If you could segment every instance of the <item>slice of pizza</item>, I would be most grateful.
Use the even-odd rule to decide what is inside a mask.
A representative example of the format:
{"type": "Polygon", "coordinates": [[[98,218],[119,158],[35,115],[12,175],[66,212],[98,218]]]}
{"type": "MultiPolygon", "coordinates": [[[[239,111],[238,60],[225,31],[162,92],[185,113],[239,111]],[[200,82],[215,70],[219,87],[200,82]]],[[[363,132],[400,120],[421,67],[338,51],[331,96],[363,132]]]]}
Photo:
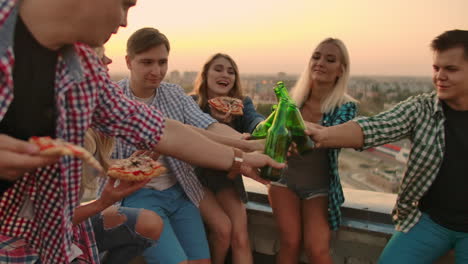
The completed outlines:
{"type": "Polygon", "coordinates": [[[235,98],[226,96],[223,96],[219,97],[213,98],[208,101],[209,105],[218,110],[225,113],[230,113],[233,115],[243,115],[243,105],[242,100],[235,98]]]}
{"type": "Polygon", "coordinates": [[[117,160],[112,164],[108,170],[107,174],[111,177],[127,181],[139,181],[160,176],[168,170],[162,164],[154,160],[150,157],[145,155],[140,155],[138,156],[132,156],[126,159],[117,160]]]}
{"type": "Polygon", "coordinates": [[[29,142],[34,144],[38,146],[40,150],[39,154],[49,156],[71,156],[76,157],[80,159],[84,162],[88,164],[92,167],[96,169],[101,173],[105,172],[103,168],[100,164],[94,157],[92,154],[82,147],[73,144],[60,139],[55,139],[48,137],[30,137],[29,142]]]}

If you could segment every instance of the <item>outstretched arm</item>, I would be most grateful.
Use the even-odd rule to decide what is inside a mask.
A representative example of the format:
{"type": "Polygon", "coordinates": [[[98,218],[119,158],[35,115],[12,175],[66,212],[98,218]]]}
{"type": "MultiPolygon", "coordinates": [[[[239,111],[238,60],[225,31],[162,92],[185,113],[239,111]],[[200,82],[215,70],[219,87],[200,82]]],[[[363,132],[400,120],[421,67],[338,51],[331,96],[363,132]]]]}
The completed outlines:
{"type": "Polygon", "coordinates": [[[305,122],[306,126],[306,133],[312,137],[315,142],[317,147],[322,148],[362,148],[364,141],[364,136],[363,132],[361,128],[356,122],[352,121],[345,122],[347,123],[329,127],[325,127],[309,122],[305,122]]]}
{"type": "MultiPolygon", "coordinates": [[[[172,156],[192,164],[203,167],[229,171],[233,163],[234,157],[234,152],[232,148],[215,142],[209,139],[201,134],[177,121],[166,119],[164,133],[160,141],[155,146],[154,150],[162,154],[172,156]]],[[[284,164],[277,163],[266,155],[255,153],[249,153],[244,155],[244,163],[242,173],[249,177],[258,178],[258,173],[256,169],[265,166],[271,166],[275,168],[283,168],[284,164]]]]}
{"type": "Polygon", "coordinates": [[[259,151],[264,151],[264,140],[248,140],[242,139],[243,134],[239,134],[233,137],[224,136],[218,133],[215,133],[211,131],[192,126],[188,126],[204,136],[216,142],[229,146],[238,148],[246,152],[259,151]]]}

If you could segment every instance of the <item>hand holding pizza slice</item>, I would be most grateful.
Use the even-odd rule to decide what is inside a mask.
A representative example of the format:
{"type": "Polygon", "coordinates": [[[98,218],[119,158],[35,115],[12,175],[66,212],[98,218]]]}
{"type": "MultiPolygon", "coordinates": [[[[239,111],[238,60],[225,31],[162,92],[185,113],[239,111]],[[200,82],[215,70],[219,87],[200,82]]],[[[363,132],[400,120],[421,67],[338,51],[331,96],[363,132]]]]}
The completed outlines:
{"type": "Polygon", "coordinates": [[[226,96],[223,96],[219,97],[213,98],[208,101],[209,105],[215,109],[224,113],[229,113],[233,115],[243,115],[243,105],[242,100],[235,98],[226,96]]]}
{"type": "Polygon", "coordinates": [[[34,144],[38,146],[40,150],[38,155],[51,156],[70,156],[77,157],[97,170],[101,173],[104,173],[104,169],[91,153],[82,147],[73,144],[60,139],[53,139],[50,137],[30,137],[29,142],[34,144]]]}
{"type": "Polygon", "coordinates": [[[114,162],[108,170],[108,176],[114,178],[126,181],[140,181],[159,176],[166,172],[167,170],[162,164],[154,160],[150,157],[145,155],[135,155],[126,159],[118,160],[114,162]]]}

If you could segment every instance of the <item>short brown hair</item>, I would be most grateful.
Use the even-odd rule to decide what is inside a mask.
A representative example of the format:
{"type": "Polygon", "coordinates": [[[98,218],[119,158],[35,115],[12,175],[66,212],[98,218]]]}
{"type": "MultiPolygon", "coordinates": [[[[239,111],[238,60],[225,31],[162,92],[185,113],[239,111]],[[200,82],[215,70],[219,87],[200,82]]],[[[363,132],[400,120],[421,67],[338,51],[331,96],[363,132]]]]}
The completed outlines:
{"type": "Polygon", "coordinates": [[[131,57],[135,56],[135,55],[146,51],[154,47],[164,44],[168,52],[170,51],[170,45],[167,37],[158,30],[154,28],[145,27],[147,28],[142,28],[133,33],[130,37],[127,42],[127,49],[126,51],[128,56],[131,57]]]}
{"type": "Polygon", "coordinates": [[[463,48],[464,52],[465,59],[468,59],[468,31],[464,30],[459,30],[455,30],[447,31],[440,35],[435,38],[431,43],[431,47],[433,51],[437,51],[442,52],[450,49],[459,47],[463,48]]]}

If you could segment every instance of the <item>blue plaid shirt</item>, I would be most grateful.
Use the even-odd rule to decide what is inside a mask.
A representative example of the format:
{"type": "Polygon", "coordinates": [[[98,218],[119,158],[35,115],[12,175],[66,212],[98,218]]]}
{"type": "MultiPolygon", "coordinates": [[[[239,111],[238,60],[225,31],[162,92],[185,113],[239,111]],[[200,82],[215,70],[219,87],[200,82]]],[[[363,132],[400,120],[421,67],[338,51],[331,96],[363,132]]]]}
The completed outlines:
{"type": "MultiPolygon", "coordinates": [[[[340,208],[344,201],[344,196],[339,176],[338,165],[338,157],[341,149],[329,149],[328,154],[330,166],[330,175],[331,175],[329,187],[328,215],[329,225],[332,230],[336,230],[339,228],[341,221],[341,213],[340,208]]],[[[331,112],[323,114],[323,116],[321,125],[328,127],[338,125],[346,122],[354,118],[356,114],[356,104],[352,102],[349,102],[342,105],[331,112]]]]}
{"type": "MultiPolygon", "coordinates": [[[[217,121],[209,115],[204,113],[190,96],[187,96],[184,91],[179,85],[163,82],[156,91],[156,95],[150,104],[162,112],[165,118],[174,119],[186,124],[205,129],[209,126],[217,121]]],[[[195,174],[191,165],[172,157],[164,156],[165,162],[171,171],[175,176],[187,195],[193,203],[197,206],[203,197],[203,191],[202,186],[195,174]]],[[[133,146],[121,140],[116,140],[116,146],[112,158],[117,159],[122,159],[127,158],[133,154],[137,149],[133,146]]],[[[130,83],[128,79],[124,79],[117,83],[122,89],[125,95],[134,100],[136,99],[130,88],[130,83]]]]}

